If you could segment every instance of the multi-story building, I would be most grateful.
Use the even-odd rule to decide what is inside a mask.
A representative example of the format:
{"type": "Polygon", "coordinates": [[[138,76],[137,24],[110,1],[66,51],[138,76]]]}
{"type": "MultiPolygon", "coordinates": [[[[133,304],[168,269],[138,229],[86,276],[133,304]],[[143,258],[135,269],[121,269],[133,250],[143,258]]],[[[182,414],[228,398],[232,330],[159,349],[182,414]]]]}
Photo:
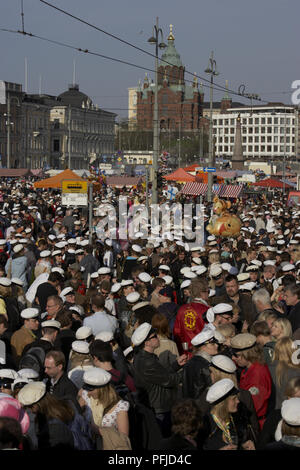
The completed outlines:
{"type": "Polygon", "coordinates": [[[137,94],[138,88],[136,87],[132,87],[128,88],[128,126],[129,130],[132,130],[136,128],[137,124],[137,94]]]}
{"type": "Polygon", "coordinates": [[[290,106],[279,103],[270,103],[268,104],[249,107],[245,106],[234,107],[228,108],[223,112],[213,117],[213,129],[215,141],[215,150],[216,156],[232,157],[234,148],[236,127],[236,120],[240,115],[242,127],[242,141],[243,153],[245,160],[249,159],[253,160],[260,159],[273,161],[286,159],[288,160],[295,159],[299,153],[298,143],[299,127],[298,111],[295,106],[290,106]]]}
{"type": "Polygon", "coordinates": [[[89,163],[97,161],[104,155],[109,159],[114,153],[114,138],[115,114],[105,111],[94,105],[89,97],[80,91],[77,84],[70,85],[68,90],[57,97],[48,95],[25,94],[22,90],[22,85],[18,84],[0,81],[0,161],[3,166],[7,166],[7,141],[10,140],[10,168],[41,168],[45,167],[62,168],[68,165],[75,169],[88,168],[89,163]],[[9,137],[8,134],[8,122],[10,122],[9,137]]]}
{"type": "Polygon", "coordinates": [[[88,168],[89,162],[94,162],[105,156],[109,160],[114,153],[115,123],[116,114],[101,109],[96,105],[94,105],[89,97],[80,91],[78,85],[74,84],[69,86],[67,91],[58,96],[56,105],[52,107],[50,112],[51,132],[51,166],[56,167],[68,165],[70,159],[70,166],[75,169],[84,168],[88,168]]]}

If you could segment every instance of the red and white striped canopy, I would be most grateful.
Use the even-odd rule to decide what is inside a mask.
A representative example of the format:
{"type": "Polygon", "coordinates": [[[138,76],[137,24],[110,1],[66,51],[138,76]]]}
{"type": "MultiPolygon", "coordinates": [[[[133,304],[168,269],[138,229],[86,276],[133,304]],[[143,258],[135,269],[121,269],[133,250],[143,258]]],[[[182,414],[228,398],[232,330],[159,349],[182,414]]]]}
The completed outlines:
{"type": "Polygon", "coordinates": [[[235,198],[239,196],[243,188],[243,185],[223,185],[224,187],[220,194],[220,198],[221,197],[235,198]]]}
{"type": "MultiPolygon", "coordinates": [[[[229,197],[235,198],[239,196],[243,188],[243,185],[224,185],[215,184],[212,188],[212,192],[222,197],[229,197]]],[[[195,196],[200,195],[204,196],[207,191],[207,184],[203,183],[195,182],[187,182],[183,188],[180,193],[188,195],[192,195],[195,196]]]]}

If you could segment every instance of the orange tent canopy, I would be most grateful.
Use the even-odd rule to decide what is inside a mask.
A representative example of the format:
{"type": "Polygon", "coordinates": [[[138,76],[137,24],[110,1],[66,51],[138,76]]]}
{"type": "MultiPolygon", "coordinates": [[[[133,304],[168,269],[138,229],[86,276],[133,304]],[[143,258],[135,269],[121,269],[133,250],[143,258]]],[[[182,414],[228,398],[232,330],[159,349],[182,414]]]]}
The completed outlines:
{"type": "Polygon", "coordinates": [[[174,172],[164,177],[166,180],[182,182],[193,182],[195,181],[195,177],[186,172],[184,169],[180,168],[181,169],[178,169],[174,172]]]}
{"type": "Polygon", "coordinates": [[[69,169],[66,169],[60,173],[50,178],[45,179],[34,183],[34,187],[37,188],[50,188],[61,189],[63,180],[68,180],[85,181],[85,180],[79,177],[76,173],[69,169]]]}

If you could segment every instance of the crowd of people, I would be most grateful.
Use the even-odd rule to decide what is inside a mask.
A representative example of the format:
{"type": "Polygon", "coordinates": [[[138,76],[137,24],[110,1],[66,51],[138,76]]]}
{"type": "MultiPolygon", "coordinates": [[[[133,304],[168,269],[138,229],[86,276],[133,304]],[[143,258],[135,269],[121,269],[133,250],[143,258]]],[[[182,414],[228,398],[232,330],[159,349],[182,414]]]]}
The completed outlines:
{"type": "MultiPolygon", "coordinates": [[[[300,207],[288,206],[283,193],[274,193],[271,200],[259,194],[244,200],[232,200],[231,211],[239,216],[242,222],[241,234],[231,239],[209,235],[205,228],[211,216],[212,205],[205,203],[203,245],[193,239],[193,230],[198,222],[198,216],[192,216],[190,232],[183,232],[172,220],[151,231],[151,224],[145,224],[147,231],[132,232],[134,206],[141,202],[138,191],[104,189],[94,198],[91,234],[87,215],[83,209],[62,207],[59,191],[35,190],[29,182],[12,181],[2,185],[0,199],[0,449],[42,450],[53,448],[76,450],[199,450],[300,450],[300,207]],[[119,229],[102,229],[108,206],[115,208],[117,216],[119,196],[126,196],[129,209],[128,224],[134,237],[121,239],[119,229]]],[[[177,193],[176,202],[192,204],[195,215],[195,198],[188,198],[177,193]]],[[[167,202],[162,196],[160,203],[167,202]]]]}

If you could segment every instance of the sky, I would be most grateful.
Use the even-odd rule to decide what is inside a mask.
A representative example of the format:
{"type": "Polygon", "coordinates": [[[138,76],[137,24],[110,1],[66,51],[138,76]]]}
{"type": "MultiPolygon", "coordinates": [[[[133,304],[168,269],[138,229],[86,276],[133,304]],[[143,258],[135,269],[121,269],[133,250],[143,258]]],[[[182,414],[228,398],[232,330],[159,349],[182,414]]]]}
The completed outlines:
{"type": "MultiPolygon", "coordinates": [[[[258,94],[264,101],[273,101],[291,104],[292,91],[291,86],[293,81],[300,80],[299,20],[300,14],[300,0],[83,0],[46,0],[51,4],[64,10],[150,53],[154,53],[154,47],[147,42],[158,16],[166,43],[170,24],[172,24],[176,48],[186,69],[186,79],[193,80],[187,71],[209,80],[205,71],[212,50],[219,74],[214,80],[223,87],[228,79],[229,89],[237,92],[241,84],[245,85],[245,92],[258,94]]],[[[81,91],[89,95],[94,103],[123,117],[127,117],[128,99],[128,88],[137,86],[139,81],[144,79],[145,71],[141,69],[77,51],[76,48],[87,49],[93,52],[130,62],[154,70],[154,58],[107,35],[61,13],[37,0],[23,0],[24,22],[24,31],[39,36],[66,44],[74,48],[64,47],[43,40],[0,30],[1,80],[21,83],[25,90],[25,57],[27,62],[28,76],[28,93],[38,93],[41,87],[42,93],[57,95],[65,91],[72,82],[75,62],[75,80],[81,91]]],[[[0,0],[0,29],[22,30],[21,0],[0,0]]],[[[214,90],[214,100],[220,100],[225,92],[214,90]]],[[[232,95],[232,100],[250,104],[248,100],[232,95]]],[[[205,101],[209,101],[209,88],[204,87],[205,101]]],[[[148,72],[149,76],[154,79],[154,73],[148,72]]]]}

